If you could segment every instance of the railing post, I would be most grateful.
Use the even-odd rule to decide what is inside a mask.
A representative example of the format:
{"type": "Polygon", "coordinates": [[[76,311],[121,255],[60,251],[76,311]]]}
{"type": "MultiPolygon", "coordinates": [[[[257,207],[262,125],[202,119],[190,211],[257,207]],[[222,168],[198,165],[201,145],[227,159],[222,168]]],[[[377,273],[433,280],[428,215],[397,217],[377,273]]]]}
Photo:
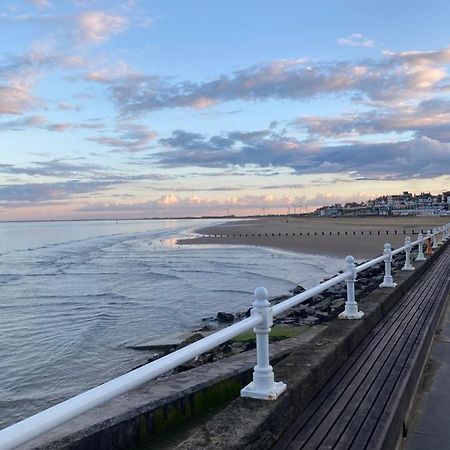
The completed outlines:
{"type": "Polygon", "coordinates": [[[383,281],[379,286],[380,287],[393,288],[397,286],[397,283],[394,282],[393,279],[391,272],[392,252],[391,245],[387,242],[384,247],[384,252],[383,252],[386,257],[385,262],[385,273],[383,281]]]}
{"type": "Polygon", "coordinates": [[[444,225],[444,236],[443,241],[447,241],[449,237],[449,225],[448,223],[444,225]]]}
{"type": "Polygon", "coordinates": [[[255,315],[260,314],[264,320],[254,328],[256,335],[256,343],[257,363],[254,367],[253,377],[253,381],[241,390],[241,396],[267,400],[275,400],[280,394],[286,390],[286,385],[282,382],[275,382],[273,369],[269,362],[269,335],[273,321],[273,316],[268,297],[268,291],[263,287],[259,287],[254,291],[255,300],[250,314],[255,315]]]}
{"type": "Polygon", "coordinates": [[[407,271],[411,271],[415,270],[411,263],[410,252],[411,254],[411,240],[409,236],[408,235],[405,239],[405,247],[406,245],[405,254],[405,263],[402,269],[400,270],[407,271]]]}
{"type": "Polygon", "coordinates": [[[355,290],[356,268],[353,256],[346,256],[344,270],[345,272],[350,271],[351,273],[348,278],[345,279],[346,283],[347,291],[347,298],[344,311],[338,316],[341,319],[360,319],[364,316],[364,312],[358,310],[358,306],[355,300],[355,290]]]}
{"type": "Polygon", "coordinates": [[[423,244],[424,238],[422,233],[420,232],[418,236],[419,243],[418,244],[418,255],[415,260],[418,261],[422,261],[426,260],[426,259],[423,252],[423,244]]]}
{"type": "Polygon", "coordinates": [[[433,231],[433,240],[432,249],[434,249],[438,248],[437,233],[437,228],[433,228],[432,233],[433,231]]]}
{"type": "Polygon", "coordinates": [[[442,245],[443,243],[443,227],[438,227],[437,243],[438,245],[442,245]]]}

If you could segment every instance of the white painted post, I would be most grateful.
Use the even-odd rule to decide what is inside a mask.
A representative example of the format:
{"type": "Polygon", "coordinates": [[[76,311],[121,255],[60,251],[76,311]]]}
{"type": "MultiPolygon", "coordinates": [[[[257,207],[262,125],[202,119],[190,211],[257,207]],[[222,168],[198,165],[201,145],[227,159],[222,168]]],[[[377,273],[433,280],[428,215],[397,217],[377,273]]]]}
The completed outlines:
{"type": "Polygon", "coordinates": [[[385,273],[383,281],[379,286],[380,287],[393,288],[397,286],[397,283],[394,282],[393,279],[391,272],[392,252],[391,245],[387,242],[384,247],[384,255],[386,255],[385,264],[385,273]]]}
{"type": "Polygon", "coordinates": [[[286,385],[282,382],[275,382],[273,369],[269,362],[269,335],[273,321],[273,315],[268,298],[268,292],[264,287],[260,287],[255,290],[254,295],[255,299],[251,313],[253,315],[259,314],[263,316],[263,320],[259,325],[254,328],[256,334],[257,356],[257,363],[254,367],[253,377],[253,381],[246,386],[241,391],[241,396],[267,400],[275,400],[280,394],[286,390],[286,385]]]}
{"type": "Polygon", "coordinates": [[[346,256],[344,270],[345,272],[350,271],[351,273],[348,278],[345,279],[346,283],[347,291],[347,299],[345,305],[345,309],[338,317],[341,319],[360,319],[364,316],[364,312],[358,310],[358,306],[355,300],[355,290],[356,268],[353,256],[346,256]]]}
{"type": "Polygon", "coordinates": [[[426,260],[423,250],[423,244],[424,238],[422,233],[419,233],[418,238],[419,241],[418,246],[418,255],[415,260],[418,261],[422,261],[426,260]]]}
{"type": "Polygon", "coordinates": [[[449,238],[449,225],[448,223],[444,225],[444,239],[442,240],[447,241],[449,238]]]}
{"type": "Polygon", "coordinates": [[[438,227],[437,243],[438,245],[442,245],[443,243],[443,227],[438,227]]]}
{"type": "Polygon", "coordinates": [[[438,244],[437,237],[436,232],[437,234],[437,228],[433,228],[432,233],[433,231],[433,240],[432,249],[434,249],[438,248],[438,244]]]}
{"type": "Polygon", "coordinates": [[[406,254],[405,259],[405,263],[402,269],[400,270],[407,271],[411,271],[415,270],[411,263],[410,253],[411,251],[411,240],[409,236],[408,235],[405,239],[405,245],[406,247],[405,252],[406,254]]]}

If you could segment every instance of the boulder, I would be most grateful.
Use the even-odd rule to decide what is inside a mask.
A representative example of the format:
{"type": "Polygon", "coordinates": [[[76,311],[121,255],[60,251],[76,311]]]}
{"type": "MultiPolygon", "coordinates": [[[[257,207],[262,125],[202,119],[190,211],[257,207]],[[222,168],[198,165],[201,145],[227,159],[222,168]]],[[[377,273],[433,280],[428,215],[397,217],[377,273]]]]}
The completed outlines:
{"type": "Polygon", "coordinates": [[[224,312],[218,312],[217,315],[217,321],[220,323],[229,323],[234,321],[234,315],[230,313],[224,312]]]}

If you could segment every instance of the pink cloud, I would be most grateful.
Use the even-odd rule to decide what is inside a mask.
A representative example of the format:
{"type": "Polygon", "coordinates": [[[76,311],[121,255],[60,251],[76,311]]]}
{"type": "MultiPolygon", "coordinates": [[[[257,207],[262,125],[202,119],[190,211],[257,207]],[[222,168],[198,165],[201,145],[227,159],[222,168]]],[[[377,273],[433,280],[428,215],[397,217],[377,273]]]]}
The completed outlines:
{"type": "Polygon", "coordinates": [[[51,3],[47,0],[27,0],[27,1],[36,7],[40,9],[45,9],[52,8],[52,7],[51,3]]]}
{"type": "Polygon", "coordinates": [[[90,11],[79,15],[76,21],[77,25],[77,33],[80,40],[87,43],[100,43],[105,41],[114,35],[122,32],[128,27],[128,20],[126,17],[115,15],[111,15],[101,11],[90,11]]]}
{"type": "Polygon", "coordinates": [[[38,103],[38,101],[32,94],[30,85],[17,78],[13,78],[7,85],[0,85],[0,114],[20,114],[35,107],[38,103]]]}

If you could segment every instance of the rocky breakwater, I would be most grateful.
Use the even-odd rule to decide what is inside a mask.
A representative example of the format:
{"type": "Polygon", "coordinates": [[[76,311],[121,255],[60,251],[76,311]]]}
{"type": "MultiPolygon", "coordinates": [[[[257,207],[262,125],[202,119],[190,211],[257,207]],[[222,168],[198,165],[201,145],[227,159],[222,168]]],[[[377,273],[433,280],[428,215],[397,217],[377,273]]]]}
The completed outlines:
{"type": "MultiPolygon", "coordinates": [[[[294,336],[300,333],[310,326],[324,324],[338,316],[344,309],[347,294],[345,283],[340,283],[292,308],[283,314],[274,318],[274,324],[270,337],[271,342],[294,336]]],[[[167,354],[192,343],[225,326],[229,325],[250,315],[250,310],[231,313],[231,312],[220,311],[214,316],[202,318],[204,325],[194,331],[186,338],[166,346],[156,346],[152,348],[146,347],[145,350],[155,350],[156,352],[146,363],[153,361],[167,354]]],[[[171,373],[179,373],[201,365],[231,356],[255,348],[255,338],[253,332],[249,332],[244,335],[240,336],[217,347],[176,368],[171,373]]],[[[384,263],[381,263],[358,274],[355,286],[356,301],[360,304],[361,309],[364,309],[364,297],[369,293],[378,288],[384,277],[384,263]]],[[[268,299],[272,305],[279,303],[305,291],[304,286],[298,285],[288,293],[268,299]]],[[[400,271],[404,264],[405,254],[394,255],[392,263],[392,274],[400,271]]],[[[327,278],[321,281],[327,281],[327,278]]],[[[412,253],[412,257],[416,256],[412,253]]]]}

